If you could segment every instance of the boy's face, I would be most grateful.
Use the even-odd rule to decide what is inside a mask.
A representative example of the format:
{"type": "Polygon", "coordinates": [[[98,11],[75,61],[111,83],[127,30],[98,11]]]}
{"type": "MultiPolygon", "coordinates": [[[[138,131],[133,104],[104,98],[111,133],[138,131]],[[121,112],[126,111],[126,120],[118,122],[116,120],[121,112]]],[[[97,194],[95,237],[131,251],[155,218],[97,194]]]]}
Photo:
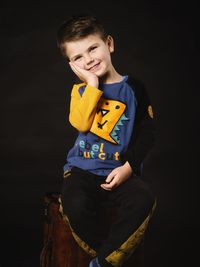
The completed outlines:
{"type": "Polygon", "coordinates": [[[112,66],[110,52],[111,54],[114,50],[113,38],[109,35],[105,41],[101,39],[99,35],[95,34],[96,35],[90,35],[81,39],[74,41],[66,42],[64,46],[66,53],[67,58],[68,57],[69,61],[73,62],[74,64],[83,69],[91,72],[96,74],[99,77],[101,77],[107,73],[108,73],[112,66]]]}

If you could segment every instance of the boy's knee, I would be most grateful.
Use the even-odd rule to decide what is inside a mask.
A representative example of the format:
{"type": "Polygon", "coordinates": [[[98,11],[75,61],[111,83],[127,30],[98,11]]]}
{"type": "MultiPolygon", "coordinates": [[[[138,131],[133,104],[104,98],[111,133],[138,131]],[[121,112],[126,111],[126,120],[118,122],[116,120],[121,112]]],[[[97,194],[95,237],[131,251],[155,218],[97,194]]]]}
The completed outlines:
{"type": "Polygon", "coordinates": [[[150,211],[154,205],[155,203],[155,196],[149,186],[141,181],[137,181],[137,187],[133,190],[132,194],[129,194],[127,204],[131,207],[137,207],[142,210],[145,210],[150,211]],[[134,196],[136,197],[133,197],[134,196]]]}
{"type": "Polygon", "coordinates": [[[156,198],[155,197],[155,196],[149,187],[146,187],[144,191],[143,203],[144,207],[145,208],[150,211],[153,207],[155,203],[156,198]]]}
{"type": "Polygon", "coordinates": [[[68,218],[74,221],[79,221],[86,215],[87,207],[86,201],[79,196],[69,196],[71,197],[66,197],[62,198],[63,208],[64,214],[66,214],[68,218]]]}

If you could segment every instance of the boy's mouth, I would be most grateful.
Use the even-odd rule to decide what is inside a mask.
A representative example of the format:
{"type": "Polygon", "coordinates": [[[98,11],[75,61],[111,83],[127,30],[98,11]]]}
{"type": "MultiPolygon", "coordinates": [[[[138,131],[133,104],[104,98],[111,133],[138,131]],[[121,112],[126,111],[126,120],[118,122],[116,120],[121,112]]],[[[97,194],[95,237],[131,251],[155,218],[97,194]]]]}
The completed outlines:
{"type": "Polygon", "coordinates": [[[98,63],[96,64],[87,70],[91,71],[94,71],[99,68],[100,64],[101,63],[98,63]]]}

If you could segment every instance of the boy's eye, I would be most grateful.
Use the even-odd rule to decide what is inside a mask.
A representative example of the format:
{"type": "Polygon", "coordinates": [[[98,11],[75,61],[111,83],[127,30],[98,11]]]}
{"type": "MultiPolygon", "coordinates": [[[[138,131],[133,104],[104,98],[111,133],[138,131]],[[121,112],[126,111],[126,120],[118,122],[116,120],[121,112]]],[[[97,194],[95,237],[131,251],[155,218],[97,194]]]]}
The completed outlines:
{"type": "Polygon", "coordinates": [[[82,56],[77,56],[79,57],[74,58],[74,61],[76,61],[82,58],[80,57],[82,56]]]}
{"type": "Polygon", "coordinates": [[[91,47],[90,51],[91,49],[91,51],[96,49],[98,47],[96,46],[92,46],[94,47],[91,47]]]}

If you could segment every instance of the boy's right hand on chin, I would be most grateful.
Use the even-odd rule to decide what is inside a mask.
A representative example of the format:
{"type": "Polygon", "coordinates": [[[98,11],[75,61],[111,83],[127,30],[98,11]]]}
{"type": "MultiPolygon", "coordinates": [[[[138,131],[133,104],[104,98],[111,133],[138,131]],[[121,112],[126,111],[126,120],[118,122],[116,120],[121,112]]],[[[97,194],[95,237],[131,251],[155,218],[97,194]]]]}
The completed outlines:
{"type": "Polygon", "coordinates": [[[87,84],[95,87],[98,88],[99,84],[99,81],[97,75],[87,70],[81,68],[74,63],[73,62],[69,62],[69,64],[72,70],[78,77],[78,78],[87,84]]]}

